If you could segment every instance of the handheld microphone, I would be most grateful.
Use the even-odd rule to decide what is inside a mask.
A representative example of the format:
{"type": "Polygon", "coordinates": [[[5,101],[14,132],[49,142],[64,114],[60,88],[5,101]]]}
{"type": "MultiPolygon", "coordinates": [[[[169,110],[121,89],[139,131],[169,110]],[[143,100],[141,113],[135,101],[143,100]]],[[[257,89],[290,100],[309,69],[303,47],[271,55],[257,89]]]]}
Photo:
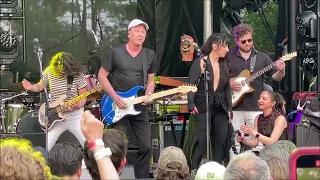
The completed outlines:
{"type": "Polygon", "coordinates": [[[200,47],[196,44],[198,43],[193,43],[194,49],[198,52],[196,53],[201,53],[200,47]]]}

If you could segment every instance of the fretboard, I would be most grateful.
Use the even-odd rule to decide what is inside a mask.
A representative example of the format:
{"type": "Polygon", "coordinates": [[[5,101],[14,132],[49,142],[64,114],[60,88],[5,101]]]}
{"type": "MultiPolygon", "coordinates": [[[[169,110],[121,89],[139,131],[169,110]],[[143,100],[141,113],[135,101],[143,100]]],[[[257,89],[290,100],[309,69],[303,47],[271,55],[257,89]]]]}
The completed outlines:
{"type": "Polygon", "coordinates": [[[56,109],[58,113],[61,112],[65,111],[66,109],[70,107],[74,104],[78,102],[86,97],[87,97],[92,94],[101,90],[101,87],[98,87],[96,88],[91,91],[86,92],[68,101],[67,101],[62,105],[57,107],[56,109]]]}
{"type": "MultiPolygon", "coordinates": [[[[177,93],[179,88],[176,88],[168,90],[155,93],[154,92],[151,96],[152,100],[158,99],[164,97],[177,93]]],[[[132,100],[132,105],[138,104],[143,102],[144,96],[140,96],[142,97],[138,97],[132,100]]]]}
{"type": "Polygon", "coordinates": [[[247,83],[253,82],[254,80],[267,72],[268,72],[274,68],[275,67],[275,63],[273,63],[269,65],[255,73],[249,78],[248,78],[244,81],[247,83]]]}

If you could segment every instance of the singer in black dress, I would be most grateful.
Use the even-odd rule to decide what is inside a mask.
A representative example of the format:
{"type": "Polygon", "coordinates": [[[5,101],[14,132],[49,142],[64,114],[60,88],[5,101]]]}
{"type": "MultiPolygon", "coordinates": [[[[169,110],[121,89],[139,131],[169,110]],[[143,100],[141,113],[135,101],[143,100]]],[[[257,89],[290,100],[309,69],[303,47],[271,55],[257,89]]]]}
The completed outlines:
{"type": "Polygon", "coordinates": [[[228,124],[232,117],[231,89],[229,83],[230,68],[226,55],[229,50],[226,38],[221,34],[216,33],[211,35],[201,49],[201,52],[205,57],[194,60],[189,72],[189,83],[196,85],[198,89],[196,93],[188,92],[188,109],[195,117],[195,127],[193,131],[194,137],[193,147],[191,152],[191,169],[197,169],[206,150],[206,108],[205,91],[204,78],[203,74],[205,69],[203,65],[207,64],[208,78],[209,76],[208,85],[208,92],[209,96],[208,100],[209,104],[209,124],[212,152],[212,160],[221,164],[225,154],[225,149],[227,144],[228,124]]]}

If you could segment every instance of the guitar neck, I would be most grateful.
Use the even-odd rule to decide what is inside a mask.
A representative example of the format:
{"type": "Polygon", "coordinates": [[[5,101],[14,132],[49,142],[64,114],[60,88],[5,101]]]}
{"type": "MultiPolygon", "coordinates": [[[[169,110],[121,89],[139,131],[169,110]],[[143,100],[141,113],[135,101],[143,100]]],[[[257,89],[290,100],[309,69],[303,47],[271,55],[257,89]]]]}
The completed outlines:
{"type": "Polygon", "coordinates": [[[99,89],[94,89],[94,90],[86,92],[66,102],[61,106],[58,106],[56,110],[58,111],[56,112],[61,112],[68,108],[72,105],[78,102],[92,94],[99,91],[99,89]]]}
{"type": "Polygon", "coordinates": [[[269,65],[264,68],[253,74],[250,78],[246,79],[246,83],[248,83],[252,82],[257,78],[273,69],[275,67],[275,63],[273,63],[269,65]]]}
{"type": "MultiPolygon", "coordinates": [[[[178,88],[176,88],[168,90],[155,93],[154,92],[151,96],[152,100],[158,99],[164,97],[174,94],[178,92],[178,88]]],[[[138,97],[132,100],[132,103],[133,105],[138,104],[143,102],[144,96],[140,96],[142,97],[138,97]]]]}

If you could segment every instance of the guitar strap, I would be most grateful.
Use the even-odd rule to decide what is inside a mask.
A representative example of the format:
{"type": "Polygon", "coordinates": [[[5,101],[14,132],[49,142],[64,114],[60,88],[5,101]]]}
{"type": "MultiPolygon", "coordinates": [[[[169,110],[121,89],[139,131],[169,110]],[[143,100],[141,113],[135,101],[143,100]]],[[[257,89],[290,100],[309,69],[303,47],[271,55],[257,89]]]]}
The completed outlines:
{"type": "Polygon", "coordinates": [[[253,49],[252,49],[254,52],[254,54],[251,58],[250,62],[250,66],[249,70],[252,74],[253,72],[255,67],[257,55],[257,51],[253,46],[253,49]]]}
{"type": "Polygon", "coordinates": [[[147,61],[146,63],[147,59],[147,52],[146,48],[143,48],[142,51],[143,54],[142,59],[143,73],[144,83],[144,87],[146,90],[147,82],[147,61]]]}
{"type": "Polygon", "coordinates": [[[68,99],[71,98],[71,90],[73,82],[74,76],[68,75],[67,78],[67,97],[68,99]]]}

